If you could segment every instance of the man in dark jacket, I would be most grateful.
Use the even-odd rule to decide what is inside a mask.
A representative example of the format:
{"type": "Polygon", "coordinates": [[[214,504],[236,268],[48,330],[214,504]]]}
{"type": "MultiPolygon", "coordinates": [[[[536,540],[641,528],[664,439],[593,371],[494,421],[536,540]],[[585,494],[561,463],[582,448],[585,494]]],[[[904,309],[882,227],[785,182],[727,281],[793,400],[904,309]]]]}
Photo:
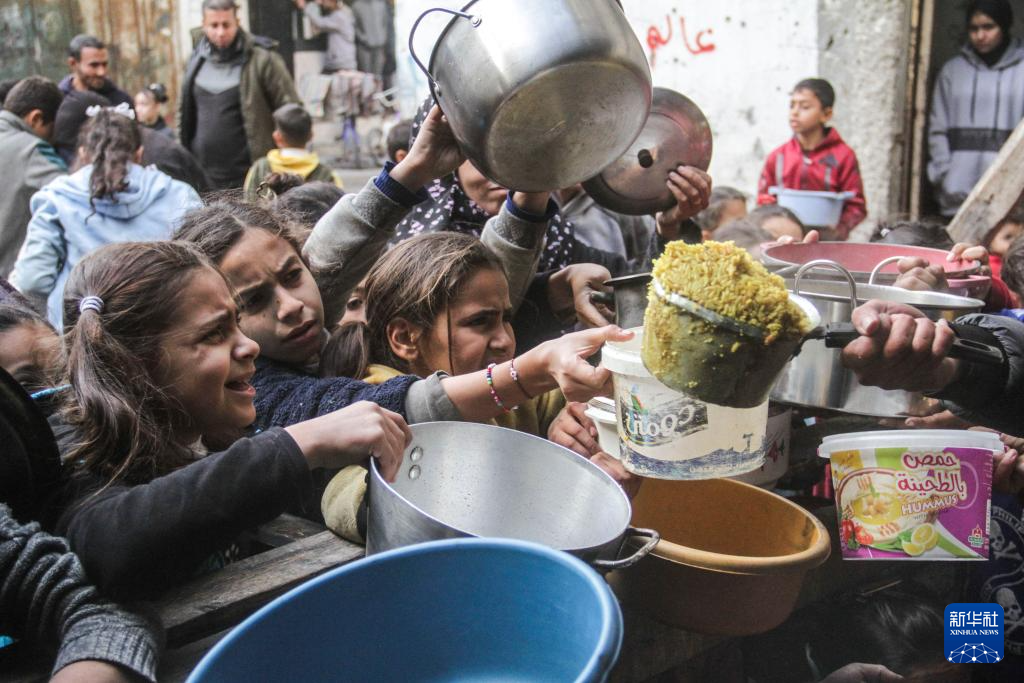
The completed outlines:
{"type": "Polygon", "coordinates": [[[60,90],[66,95],[74,91],[92,91],[106,98],[115,105],[123,102],[133,107],[133,99],[125,92],[121,90],[107,77],[109,62],[107,47],[102,41],[91,35],[81,34],[74,37],[68,47],[68,65],[72,72],[59,83],[60,90]]]}
{"type": "Polygon", "coordinates": [[[274,148],[272,112],[283,104],[300,102],[291,76],[281,57],[272,50],[274,42],[265,38],[251,35],[240,28],[234,0],[204,0],[202,34],[188,64],[179,100],[179,137],[181,144],[191,151],[205,169],[214,187],[219,189],[240,188],[253,159],[258,159],[274,148]]]}

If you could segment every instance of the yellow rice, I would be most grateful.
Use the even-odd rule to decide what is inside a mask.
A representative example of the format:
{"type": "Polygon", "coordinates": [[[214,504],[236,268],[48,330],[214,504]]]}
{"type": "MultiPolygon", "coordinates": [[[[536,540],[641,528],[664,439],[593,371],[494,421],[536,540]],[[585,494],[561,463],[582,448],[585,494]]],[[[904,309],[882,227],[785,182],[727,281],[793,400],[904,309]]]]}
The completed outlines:
{"type": "Polygon", "coordinates": [[[810,323],[800,308],[790,301],[783,279],[769,272],[743,249],[730,242],[706,242],[692,246],[678,240],[668,243],[663,255],[654,262],[653,275],[665,290],[683,296],[712,311],[757,327],[766,332],[765,344],[769,344],[782,335],[802,335],[809,331],[810,323]]]}

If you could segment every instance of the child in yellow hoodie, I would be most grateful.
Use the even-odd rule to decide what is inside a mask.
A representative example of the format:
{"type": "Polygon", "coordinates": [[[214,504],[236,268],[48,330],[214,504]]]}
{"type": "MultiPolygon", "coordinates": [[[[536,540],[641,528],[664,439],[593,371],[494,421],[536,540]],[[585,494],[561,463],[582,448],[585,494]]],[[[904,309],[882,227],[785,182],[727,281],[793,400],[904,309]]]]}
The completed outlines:
{"type": "Polygon", "coordinates": [[[257,200],[259,187],[271,173],[296,174],[306,182],[322,181],[332,183],[343,189],[343,184],[336,172],[320,163],[317,153],[307,150],[307,146],[312,138],[312,119],[306,110],[299,104],[290,103],[282,106],[275,110],[272,115],[275,126],[272,136],[277,148],[255,162],[248,171],[244,185],[245,199],[250,200],[257,200]]]}
{"type": "MultiPolygon", "coordinates": [[[[452,232],[424,233],[399,243],[375,264],[365,279],[365,320],[346,324],[336,331],[321,354],[320,375],[358,377],[373,385],[407,373],[425,377],[440,370],[452,375],[466,374],[511,360],[515,356],[516,342],[511,325],[512,311],[508,282],[500,260],[478,239],[473,236],[452,232]]],[[[364,542],[359,509],[366,491],[365,468],[356,466],[344,469],[330,481],[320,505],[328,528],[354,542],[364,542]]],[[[489,421],[493,424],[543,437],[567,403],[558,389],[539,395],[489,421]]],[[[612,475],[621,479],[625,472],[617,469],[612,475]]],[[[604,468],[604,459],[593,460],[604,468]]]]}

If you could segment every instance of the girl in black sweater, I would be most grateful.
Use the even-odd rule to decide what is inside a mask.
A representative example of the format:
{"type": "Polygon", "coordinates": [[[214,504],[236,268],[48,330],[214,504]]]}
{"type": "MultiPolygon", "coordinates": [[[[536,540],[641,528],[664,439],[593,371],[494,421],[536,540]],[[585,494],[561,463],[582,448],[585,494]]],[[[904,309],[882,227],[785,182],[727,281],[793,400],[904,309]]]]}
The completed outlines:
{"type": "Polygon", "coordinates": [[[259,347],[239,330],[235,298],[223,277],[196,248],[178,242],[114,244],[91,253],[74,268],[65,292],[67,381],[71,386],[55,425],[68,475],[57,529],[80,557],[88,575],[108,594],[123,597],[149,597],[237,554],[233,544],[243,531],[272,519],[285,510],[317,505],[310,471],[323,467],[340,468],[374,456],[389,478],[396,472],[410,434],[402,417],[371,403],[356,403],[320,418],[238,439],[254,419],[252,376],[259,347]]]}

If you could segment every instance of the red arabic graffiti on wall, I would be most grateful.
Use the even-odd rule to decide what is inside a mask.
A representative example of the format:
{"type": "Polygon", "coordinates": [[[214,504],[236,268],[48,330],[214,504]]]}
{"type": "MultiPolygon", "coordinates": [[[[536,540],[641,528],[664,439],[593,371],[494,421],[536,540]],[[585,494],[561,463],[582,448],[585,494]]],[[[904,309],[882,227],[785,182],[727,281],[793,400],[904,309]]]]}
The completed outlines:
{"type": "Polygon", "coordinates": [[[665,19],[666,32],[662,34],[661,28],[652,24],[647,31],[647,45],[649,49],[649,61],[652,68],[656,65],[657,50],[670,43],[677,34],[687,52],[694,56],[710,53],[716,50],[716,45],[712,42],[708,42],[713,34],[713,29],[709,27],[698,31],[693,36],[692,41],[687,31],[686,19],[684,15],[678,18],[679,32],[675,33],[671,15],[666,14],[665,19]]]}

